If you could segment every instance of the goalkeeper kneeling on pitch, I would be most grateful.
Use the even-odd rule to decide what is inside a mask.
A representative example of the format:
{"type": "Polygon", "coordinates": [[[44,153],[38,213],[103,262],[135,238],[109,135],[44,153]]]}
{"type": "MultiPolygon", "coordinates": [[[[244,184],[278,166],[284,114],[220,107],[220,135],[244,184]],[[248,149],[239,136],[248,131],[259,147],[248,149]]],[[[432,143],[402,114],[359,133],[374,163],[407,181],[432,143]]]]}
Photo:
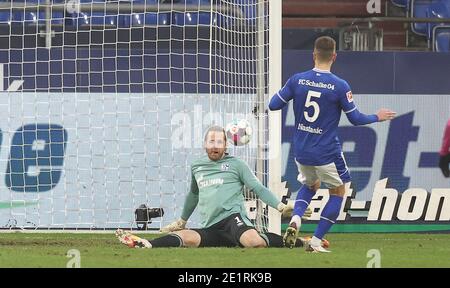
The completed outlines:
{"type": "MultiPolygon", "coordinates": [[[[255,193],[263,201],[283,214],[291,213],[293,207],[286,205],[278,200],[273,193],[260,183],[245,162],[226,153],[226,132],[221,126],[212,126],[206,132],[204,142],[207,155],[193,162],[191,168],[192,177],[190,190],[186,198],[180,219],[163,228],[162,232],[170,234],[151,240],[147,240],[122,230],[118,229],[116,235],[120,241],[130,247],[154,248],[159,247],[284,247],[282,236],[272,233],[259,233],[247,217],[243,192],[244,185],[255,193]],[[198,205],[202,229],[185,229],[186,222],[198,205]]],[[[302,246],[307,239],[298,238],[296,246],[302,246]]]]}

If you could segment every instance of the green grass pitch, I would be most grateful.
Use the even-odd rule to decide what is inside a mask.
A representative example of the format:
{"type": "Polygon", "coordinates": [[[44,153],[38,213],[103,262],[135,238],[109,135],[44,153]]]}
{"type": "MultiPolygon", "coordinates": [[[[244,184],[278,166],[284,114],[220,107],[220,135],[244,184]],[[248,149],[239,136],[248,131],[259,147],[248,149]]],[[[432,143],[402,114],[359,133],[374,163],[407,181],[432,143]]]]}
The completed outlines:
{"type": "MultiPolygon", "coordinates": [[[[259,249],[225,248],[178,248],[134,249],[128,248],[117,241],[113,234],[27,233],[0,233],[0,267],[65,267],[68,261],[67,250],[76,249],[80,251],[81,267],[224,267],[231,268],[268,267],[366,267],[372,256],[367,254],[370,249],[377,249],[380,253],[380,261],[381,267],[450,267],[450,234],[345,234],[331,233],[327,237],[331,244],[330,249],[333,253],[325,254],[313,254],[307,253],[301,248],[293,249],[281,248],[259,249]]],[[[159,235],[149,234],[146,238],[153,238],[159,235]]]]}

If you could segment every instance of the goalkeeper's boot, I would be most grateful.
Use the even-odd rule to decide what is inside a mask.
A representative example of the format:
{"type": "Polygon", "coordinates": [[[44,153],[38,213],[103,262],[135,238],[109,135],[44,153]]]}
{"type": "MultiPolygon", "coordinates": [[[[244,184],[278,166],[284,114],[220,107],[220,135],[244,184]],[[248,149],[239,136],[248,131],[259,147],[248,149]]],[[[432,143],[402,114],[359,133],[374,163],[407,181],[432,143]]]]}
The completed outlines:
{"type": "MultiPolygon", "coordinates": [[[[300,240],[304,247],[307,247],[309,245],[312,238],[311,236],[307,236],[305,237],[298,237],[299,241],[300,240]]],[[[326,249],[328,249],[330,245],[329,241],[324,238],[321,242],[321,246],[326,249]]]]}
{"type": "Polygon", "coordinates": [[[297,226],[293,221],[286,230],[286,231],[283,238],[284,245],[289,248],[291,248],[295,247],[296,239],[297,241],[298,231],[297,226]]]}
{"type": "Polygon", "coordinates": [[[117,229],[115,233],[116,236],[121,243],[131,248],[152,248],[152,247],[151,243],[147,240],[139,237],[121,229],[117,229]]]}

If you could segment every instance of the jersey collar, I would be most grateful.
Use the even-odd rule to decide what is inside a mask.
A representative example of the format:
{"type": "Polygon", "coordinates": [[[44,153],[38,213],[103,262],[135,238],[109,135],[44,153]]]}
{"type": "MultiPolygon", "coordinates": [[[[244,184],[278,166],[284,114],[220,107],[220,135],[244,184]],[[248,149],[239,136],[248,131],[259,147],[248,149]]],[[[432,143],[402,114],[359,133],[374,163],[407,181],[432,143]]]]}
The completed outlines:
{"type": "Polygon", "coordinates": [[[327,70],[323,70],[316,68],[311,69],[316,72],[323,73],[330,73],[331,75],[331,71],[327,70]]]}

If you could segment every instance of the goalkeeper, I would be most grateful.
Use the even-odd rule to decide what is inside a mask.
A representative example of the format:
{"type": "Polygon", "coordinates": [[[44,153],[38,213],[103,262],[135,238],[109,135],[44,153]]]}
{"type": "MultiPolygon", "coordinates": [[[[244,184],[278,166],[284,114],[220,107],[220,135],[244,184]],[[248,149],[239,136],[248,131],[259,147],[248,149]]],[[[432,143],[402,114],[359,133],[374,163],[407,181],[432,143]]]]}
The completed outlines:
{"type": "MultiPolygon", "coordinates": [[[[244,185],[255,193],[264,202],[284,214],[292,213],[292,208],[279,201],[272,192],[262,185],[249,168],[245,162],[226,153],[226,132],[221,126],[212,126],[207,130],[204,141],[207,155],[193,162],[191,169],[192,178],[190,190],[186,198],[180,219],[163,228],[162,232],[171,233],[153,240],[146,240],[130,233],[118,229],[116,235],[121,242],[131,247],[153,248],[160,247],[284,247],[282,236],[272,233],[259,233],[253,226],[247,217],[243,192],[244,185]],[[202,229],[185,229],[186,222],[198,205],[202,229]]],[[[295,246],[303,246],[303,242],[308,240],[299,238],[295,246]]]]}

